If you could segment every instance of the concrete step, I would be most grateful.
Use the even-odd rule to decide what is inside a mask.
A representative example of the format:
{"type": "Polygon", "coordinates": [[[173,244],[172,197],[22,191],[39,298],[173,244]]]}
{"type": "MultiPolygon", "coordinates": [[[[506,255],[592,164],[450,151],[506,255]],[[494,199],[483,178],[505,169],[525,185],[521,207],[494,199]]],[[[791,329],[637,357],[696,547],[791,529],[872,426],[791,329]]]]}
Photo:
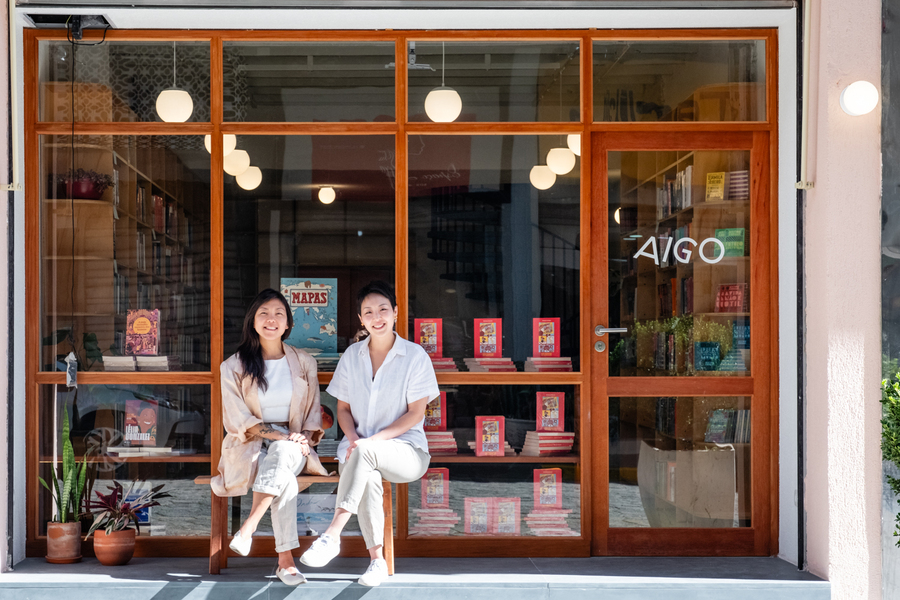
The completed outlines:
{"type": "Polygon", "coordinates": [[[0,599],[78,600],[102,597],[136,600],[191,599],[239,600],[253,598],[298,598],[318,600],[354,600],[365,596],[366,600],[439,600],[443,599],[492,600],[594,600],[601,597],[624,600],[830,600],[830,584],[775,558],[615,558],[517,558],[513,559],[453,558],[397,558],[395,576],[378,588],[365,588],[355,582],[368,564],[361,558],[339,558],[323,569],[301,568],[310,582],[293,590],[275,578],[275,558],[231,558],[220,576],[208,575],[206,558],[136,558],[124,567],[102,567],[94,558],[75,565],[51,565],[40,559],[25,559],[12,572],[0,575],[0,599]]]}

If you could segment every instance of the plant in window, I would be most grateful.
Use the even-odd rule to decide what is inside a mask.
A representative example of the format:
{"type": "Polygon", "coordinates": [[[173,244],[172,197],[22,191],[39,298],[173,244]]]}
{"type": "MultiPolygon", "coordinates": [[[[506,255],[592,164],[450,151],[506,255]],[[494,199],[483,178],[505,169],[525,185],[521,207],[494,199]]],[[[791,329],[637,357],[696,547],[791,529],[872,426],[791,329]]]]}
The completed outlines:
{"type": "MultiPolygon", "coordinates": [[[[893,376],[882,381],[882,393],[883,417],[881,421],[882,427],[882,436],[881,447],[883,459],[892,462],[895,467],[900,468],[900,373],[895,372],[893,376]]],[[[895,497],[900,495],[900,479],[886,475],[887,482],[895,497]]],[[[900,537],[900,512],[895,517],[895,527],[893,537],[900,537]]],[[[900,539],[895,543],[900,548],[900,539]]]]}
{"type": "Polygon", "coordinates": [[[95,171],[79,168],[75,170],[70,169],[64,174],[57,175],[56,180],[59,185],[63,186],[66,195],[70,195],[72,198],[87,199],[99,199],[106,190],[114,185],[112,176],[108,174],[95,171]]]}
{"type": "MultiPolygon", "coordinates": [[[[102,361],[102,351],[99,345],[98,339],[96,333],[82,333],[82,347],[84,350],[84,361],[79,360],[78,364],[79,370],[90,370],[97,361],[102,361]]],[[[42,337],[41,346],[57,346],[64,341],[68,341],[74,348],[74,340],[71,328],[64,328],[53,331],[50,335],[42,337]]],[[[55,356],[56,365],[45,364],[43,370],[53,370],[66,371],[65,360],[67,352],[58,353],[55,356]]],[[[116,347],[113,343],[109,349],[114,352],[116,347]]]]}

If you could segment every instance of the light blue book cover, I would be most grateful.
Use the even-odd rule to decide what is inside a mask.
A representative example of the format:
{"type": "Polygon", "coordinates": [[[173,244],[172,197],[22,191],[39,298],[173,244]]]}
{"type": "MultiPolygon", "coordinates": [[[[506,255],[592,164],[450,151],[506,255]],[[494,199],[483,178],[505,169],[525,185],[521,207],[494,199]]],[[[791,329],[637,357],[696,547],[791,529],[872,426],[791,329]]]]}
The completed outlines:
{"type": "Polygon", "coordinates": [[[305,279],[301,278],[281,278],[281,292],[290,304],[294,321],[294,326],[286,343],[315,355],[337,353],[337,278],[327,278],[305,279]]]}

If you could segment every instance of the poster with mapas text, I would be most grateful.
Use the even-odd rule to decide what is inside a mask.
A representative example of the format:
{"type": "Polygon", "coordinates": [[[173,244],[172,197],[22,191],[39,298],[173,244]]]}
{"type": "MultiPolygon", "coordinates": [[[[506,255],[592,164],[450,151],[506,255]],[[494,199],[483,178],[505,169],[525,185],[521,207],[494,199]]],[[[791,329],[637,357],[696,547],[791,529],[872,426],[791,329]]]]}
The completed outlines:
{"type": "Polygon", "coordinates": [[[337,353],[337,278],[327,278],[306,279],[301,278],[281,278],[281,292],[290,304],[295,325],[285,343],[306,351],[313,355],[337,353]]]}

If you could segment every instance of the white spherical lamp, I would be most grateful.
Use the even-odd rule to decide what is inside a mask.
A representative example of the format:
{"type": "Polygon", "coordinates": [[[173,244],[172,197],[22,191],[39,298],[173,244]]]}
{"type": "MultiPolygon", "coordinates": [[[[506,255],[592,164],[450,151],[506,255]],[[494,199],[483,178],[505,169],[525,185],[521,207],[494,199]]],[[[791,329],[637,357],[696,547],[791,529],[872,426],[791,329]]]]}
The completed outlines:
{"type": "MultiPolygon", "coordinates": [[[[223,156],[226,156],[232,152],[236,147],[237,140],[235,135],[231,134],[225,134],[223,137],[223,156]]],[[[208,153],[211,153],[211,136],[207,134],[204,138],[204,144],[208,153]]]]}
{"type": "Polygon", "coordinates": [[[567,137],[567,145],[572,152],[577,156],[581,155],[581,134],[569,134],[567,137]]]}
{"type": "Polygon", "coordinates": [[[329,186],[321,188],[318,193],[318,197],[320,201],[324,204],[331,204],[335,200],[336,196],[335,189],[329,186]]]}
{"type": "Polygon", "coordinates": [[[262,174],[260,169],[255,166],[250,166],[242,173],[235,178],[237,183],[243,190],[252,190],[257,188],[260,184],[262,180],[262,174]]]}
{"type": "Polygon", "coordinates": [[[550,188],[556,181],[556,174],[545,165],[535,165],[530,172],[530,181],[534,187],[540,190],[545,190],[550,188]]]}
{"type": "Polygon", "coordinates": [[[250,166],[250,159],[249,155],[246,151],[235,149],[224,158],[223,164],[225,172],[236,177],[246,171],[250,166]]]}
{"type": "Polygon", "coordinates": [[[427,96],[425,100],[425,111],[427,115],[432,121],[441,123],[452,122],[458,117],[462,109],[462,102],[460,96],[454,89],[445,86],[441,86],[432,90],[427,96]]]}
{"type": "Polygon", "coordinates": [[[879,93],[877,88],[871,83],[867,81],[858,81],[851,84],[844,89],[840,96],[840,104],[842,109],[850,116],[862,116],[874,110],[877,105],[879,98],[879,93]]]}
{"type": "Polygon", "coordinates": [[[576,161],[576,156],[569,148],[552,148],[547,155],[547,165],[551,171],[558,175],[563,175],[569,172],[574,168],[576,161]]]}
{"type": "Polygon", "coordinates": [[[183,90],[176,88],[170,88],[161,92],[156,101],[156,109],[159,116],[164,122],[186,122],[190,117],[193,110],[193,102],[189,93],[183,90]]]}

